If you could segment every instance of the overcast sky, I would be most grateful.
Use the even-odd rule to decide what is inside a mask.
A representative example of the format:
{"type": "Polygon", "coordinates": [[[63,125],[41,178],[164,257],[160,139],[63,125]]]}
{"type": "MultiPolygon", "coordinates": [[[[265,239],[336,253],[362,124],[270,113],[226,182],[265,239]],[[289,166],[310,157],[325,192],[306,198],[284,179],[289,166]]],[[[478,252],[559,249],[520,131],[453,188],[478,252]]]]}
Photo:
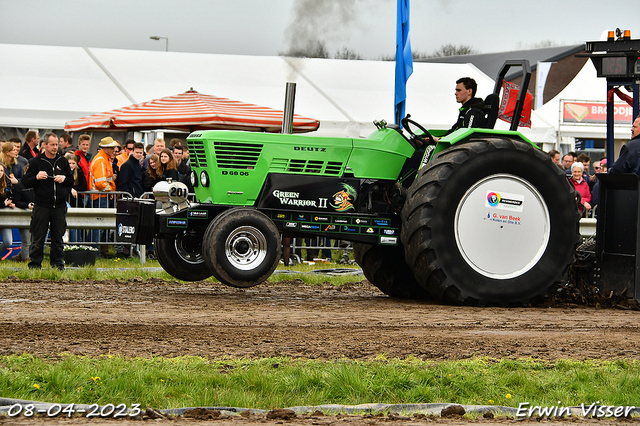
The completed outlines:
{"type": "MultiPolygon", "coordinates": [[[[396,0],[64,0],[0,0],[0,43],[99,47],[144,50],[165,50],[165,40],[150,40],[150,36],[168,37],[168,49],[173,51],[253,55],[276,55],[288,51],[292,45],[314,37],[323,41],[331,55],[345,46],[369,60],[394,54],[396,0]]],[[[413,0],[411,6],[411,37],[413,50],[430,53],[447,43],[468,45],[483,53],[497,52],[530,48],[549,39],[556,45],[571,45],[599,39],[603,30],[619,28],[632,30],[632,38],[640,38],[640,0],[538,0],[517,2],[512,0],[413,0]]]]}

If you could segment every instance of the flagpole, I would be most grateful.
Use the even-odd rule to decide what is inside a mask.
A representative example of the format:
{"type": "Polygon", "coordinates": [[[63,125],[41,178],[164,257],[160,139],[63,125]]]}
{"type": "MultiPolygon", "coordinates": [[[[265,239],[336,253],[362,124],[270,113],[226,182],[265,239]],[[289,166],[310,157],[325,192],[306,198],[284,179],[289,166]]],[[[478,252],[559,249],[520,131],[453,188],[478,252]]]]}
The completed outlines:
{"type": "Polygon", "coordinates": [[[395,124],[401,125],[401,120],[405,117],[406,94],[406,83],[413,70],[413,61],[409,33],[410,0],[397,0],[397,17],[396,40],[396,53],[395,58],[396,62],[395,73],[394,114],[395,124]]]}

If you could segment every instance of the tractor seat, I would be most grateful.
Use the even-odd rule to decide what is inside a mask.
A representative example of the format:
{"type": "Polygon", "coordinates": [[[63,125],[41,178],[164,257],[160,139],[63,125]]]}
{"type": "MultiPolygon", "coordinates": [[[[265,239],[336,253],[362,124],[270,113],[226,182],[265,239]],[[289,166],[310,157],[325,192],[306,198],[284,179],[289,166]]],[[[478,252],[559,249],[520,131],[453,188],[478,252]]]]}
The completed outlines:
{"type": "Polygon", "coordinates": [[[499,95],[492,93],[486,97],[485,102],[484,108],[485,116],[484,123],[482,128],[493,129],[495,125],[498,116],[498,112],[500,100],[499,95]]]}

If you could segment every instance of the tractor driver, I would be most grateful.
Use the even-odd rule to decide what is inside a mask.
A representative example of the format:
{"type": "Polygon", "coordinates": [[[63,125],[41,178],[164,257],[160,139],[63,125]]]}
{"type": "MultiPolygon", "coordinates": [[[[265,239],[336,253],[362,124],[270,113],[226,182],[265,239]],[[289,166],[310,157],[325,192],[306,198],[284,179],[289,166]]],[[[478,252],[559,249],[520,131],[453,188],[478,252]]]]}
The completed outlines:
{"type": "MultiPolygon", "coordinates": [[[[474,97],[477,91],[477,82],[472,78],[468,77],[464,77],[457,80],[455,91],[456,102],[460,103],[459,113],[457,122],[445,133],[445,136],[461,128],[477,128],[483,125],[485,116],[483,99],[474,97]]],[[[432,138],[437,142],[437,138],[432,138]]]]}
{"type": "Polygon", "coordinates": [[[456,81],[457,84],[455,90],[456,101],[461,104],[457,121],[447,133],[447,135],[460,128],[476,128],[482,126],[484,119],[484,101],[480,98],[475,97],[477,90],[477,84],[474,79],[467,77],[463,77],[456,81]]]}

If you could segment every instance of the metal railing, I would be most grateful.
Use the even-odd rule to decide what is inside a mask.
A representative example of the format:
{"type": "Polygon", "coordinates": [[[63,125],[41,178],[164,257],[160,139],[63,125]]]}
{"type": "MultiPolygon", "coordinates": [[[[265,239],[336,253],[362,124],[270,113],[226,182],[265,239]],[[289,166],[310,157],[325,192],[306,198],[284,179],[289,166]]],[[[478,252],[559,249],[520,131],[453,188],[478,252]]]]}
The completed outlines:
{"type": "MultiPolygon", "coordinates": [[[[115,216],[116,208],[78,208],[72,207],[68,209],[66,217],[68,228],[81,229],[115,229],[116,224],[116,220],[115,216]]],[[[31,220],[31,210],[15,208],[16,209],[1,209],[0,213],[2,228],[29,228],[31,220]]]]}
{"type": "Polygon", "coordinates": [[[119,199],[124,197],[129,198],[134,198],[129,192],[123,191],[104,192],[92,190],[90,191],[77,192],[77,197],[70,196],[68,202],[70,207],[79,208],[115,208],[116,202],[119,199]],[[101,206],[103,199],[106,206],[101,206]],[[95,194],[96,199],[92,199],[95,194]]]}
{"type": "MultiPolygon", "coordinates": [[[[65,235],[65,244],[72,245],[105,245],[128,246],[131,256],[133,243],[115,242],[116,220],[116,211],[115,204],[117,199],[124,197],[132,198],[131,194],[121,191],[111,192],[87,191],[78,193],[77,198],[70,197],[73,204],[67,208],[66,221],[68,231],[65,235]],[[101,199],[92,200],[90,195],[102,195],[107,197],[106,207],[98,207],[101,199]],[[102,241],[100,237],[101,230],[107,231],[102,241]]],[[[31,210],[15,208],[16,209],[0,209],[0,223],[3,228],[15,228],[22,229],[30,227],[31,219],[31,210]]],[[[138,246],[141,263],[145,262],[145,248],[138,246]]],[[[49,244],[48,237],[45,244],[49,244]]]]}
{"type": "Polygon", "coordinates": [[[77,197],[69,197],[70,206],[67,212],[67,227],[68,231],[65,235],[65,243],[70,245],[79,244],[86,244],[102,246],[115,244],[121,248],[128,245],[131,254],[131,244],[115,242],[115,236],[116,222],[115,217],[117,200],[124,197],[133,198],[130,193],[122,191],[104,192],[94,191],[77,192],[77,197]],[[89,209],[89,213],[82,211],[89,209]]]}

